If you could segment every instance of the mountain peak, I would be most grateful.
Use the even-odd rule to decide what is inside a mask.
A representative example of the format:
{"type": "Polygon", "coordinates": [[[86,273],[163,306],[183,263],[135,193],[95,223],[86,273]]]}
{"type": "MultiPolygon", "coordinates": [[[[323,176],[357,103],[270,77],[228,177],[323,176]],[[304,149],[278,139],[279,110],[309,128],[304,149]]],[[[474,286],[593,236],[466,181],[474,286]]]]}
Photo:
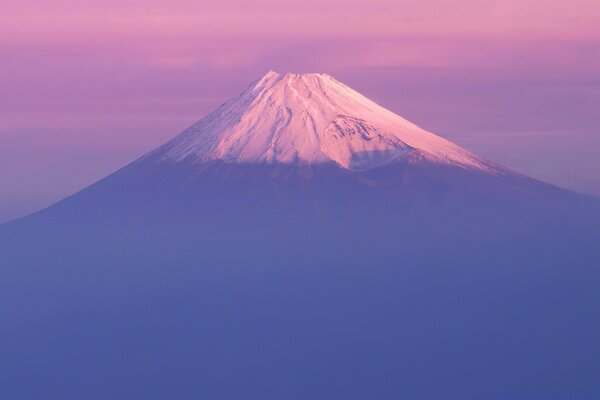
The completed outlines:
{"type": "Polygon", "coordinates": [[[299,78],[306,77],[323,78],[330,77],[328,74],[324,73],[310,72],[312,73],[297,73],[289,72],[281,74],[273,70],[269,70],[263,77],[262,79],[275,77],[276,78],[299,79],[299,78]]]}
{"type": "Polygon", "coordinates": [[[230,163],[249,163],[254,164],[293,163],[310,164],[335,163],[344,169],[357,170],[370,169],[400,159],[426,159],[437,163],[450,164],[466,168],[491,169],[489,163],[444,139],[422,129],[370,100],[327,74],[321,73],[280,73],[269,71],[237,97],[230,100],[172,140],[151,153],[165,161],[176,162],[187,160],[203,163],[218,160],[230,163]]]}

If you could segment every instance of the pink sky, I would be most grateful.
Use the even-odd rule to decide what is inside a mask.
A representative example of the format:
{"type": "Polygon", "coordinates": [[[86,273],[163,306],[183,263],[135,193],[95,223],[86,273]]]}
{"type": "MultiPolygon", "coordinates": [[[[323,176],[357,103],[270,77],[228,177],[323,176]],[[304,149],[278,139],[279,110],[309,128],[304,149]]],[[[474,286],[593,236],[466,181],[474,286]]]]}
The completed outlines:
{"type": "Polygon", "coordinates": [[[129,1],[7,1],[3,2],[0,23],[0,222],[30,212],[97,180],[182,130],[271,68],[280,72],[327,72],[408,119],[492,159],[539,178],[577,190],[600,195],[600,131],[600,4],[597,0],[461,1],[422,0],[336,1],[163,0],[129,1]]]}

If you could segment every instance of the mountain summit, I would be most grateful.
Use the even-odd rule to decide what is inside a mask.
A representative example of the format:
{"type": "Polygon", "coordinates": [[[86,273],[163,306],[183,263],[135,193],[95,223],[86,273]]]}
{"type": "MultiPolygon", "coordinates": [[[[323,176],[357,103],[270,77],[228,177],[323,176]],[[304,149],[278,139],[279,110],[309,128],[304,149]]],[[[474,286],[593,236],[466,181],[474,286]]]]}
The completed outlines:
{"type": "Polygon", "coordinates": [[[203,163],[218,159],[227,163],[293,164],[313,164],[334,163],[343,168],[351,170],[366,170],[400,159],[425,159],[435,163],[485,170],[495,170],[495,166],[442,138],[426,131],[375,103],[327,74],[279,74],[271,71],[250,86],[237,97],[229,101],[153,153],[161,159],[173,161],[189,160],[203,163]]]}

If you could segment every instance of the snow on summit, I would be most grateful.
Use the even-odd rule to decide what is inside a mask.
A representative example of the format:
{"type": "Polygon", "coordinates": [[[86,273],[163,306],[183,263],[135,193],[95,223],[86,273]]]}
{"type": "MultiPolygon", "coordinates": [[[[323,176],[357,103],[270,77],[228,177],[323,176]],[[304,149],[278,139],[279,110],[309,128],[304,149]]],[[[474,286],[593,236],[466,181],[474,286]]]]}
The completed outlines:
{"type": "Polygon", "coordinates": [[[353,170],[365,170],[411,155],[437,163],[487,170],[494,169],[490,163],[438,136],[428,132],[375,103],[327,74],[279,74],[271,71],[250,85],[243,93],[227,102],[173,139],[151,153],[166,161],[178,161],[189,160],[202,163],[218,160],[230,163],[298,163],[311,164],[336,162],[342,168],[353,170]]]}

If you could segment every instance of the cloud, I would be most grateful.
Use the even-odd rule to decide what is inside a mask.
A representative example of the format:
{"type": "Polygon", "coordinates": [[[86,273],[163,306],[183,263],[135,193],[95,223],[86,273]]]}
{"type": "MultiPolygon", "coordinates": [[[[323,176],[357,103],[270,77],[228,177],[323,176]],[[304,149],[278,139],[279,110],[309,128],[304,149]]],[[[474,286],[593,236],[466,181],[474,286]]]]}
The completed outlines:
{"type": "Polygon", "coordinates": [[[141,1],[87,1],[59,0],[48,2],[22,0],[3,6],[3,12],[0,16],[0,35],[4,40],[43,41],[67,40],[76,36],[88,38],[100,36],[110,38],[186,38],[205,39],[250,37],[261,39],[277,37],[286,40],[304,38],[376,37],[405,34],[463,34],[529,38],[599,38],[600,11],[596,0],[579,0],[552,2],[545,0],[486,2],[479,0],[448,1],[444,0],[381,0],[367,1],[313,0],[237,0],[217,1],[213,0],[141,1]]]}

